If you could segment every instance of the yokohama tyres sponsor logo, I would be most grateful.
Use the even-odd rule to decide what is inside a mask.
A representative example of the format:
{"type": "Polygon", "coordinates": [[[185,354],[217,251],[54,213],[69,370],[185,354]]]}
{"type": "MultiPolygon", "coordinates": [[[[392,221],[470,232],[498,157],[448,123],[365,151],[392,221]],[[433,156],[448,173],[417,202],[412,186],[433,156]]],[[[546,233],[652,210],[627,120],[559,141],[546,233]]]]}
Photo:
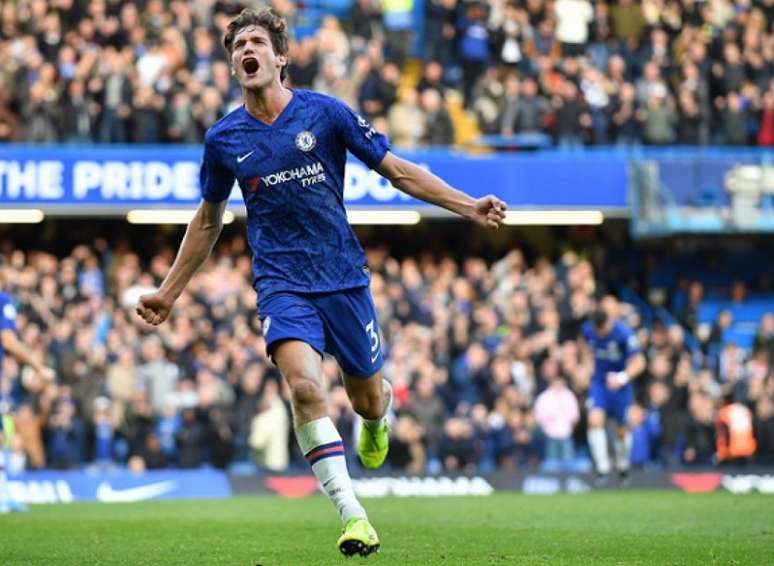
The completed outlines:
{"type": "Polygon", "coordinates": [[[738,494],[749,493],[755,491],[766,494],[774,493],[774,475],[744,474],[746,475],[724,475],[721,483],[724,488],[733,493],[738,494]]]}
{"type": "Polygon", "coordinates": [[[451,478],[443,476],[439,477],[382,477],[353,479],[352,483],[358,497],[381,497],[392,496],[405,497],[428,496],[487,496],[494,492],[492,485],[480,476],[451,478]]]}
{"type": "Polygon", "coordinates": [[[291,169],[284,170],[266,175],[261,179],[267,187],[271,187],[283,183],[295,180],[300,180],[303,186],[307,186],[311,184],[325,180],[323,170],[323,166],[321,162],[316,163],[291,169]]]}
{"type": "MultiPolygon", "coordinates": [[[[395,496],[399,497],[434,496],[486,496],[494,492],[493,486],[482,477],[460,477],[454,478],[442,477],[383,477],[353,478],[352,483],[357,497],[382,497],[395,496]]],[[[319,484],[314,476],[272,476],[265,479],[265,486],[279,495],[292,498],[309,496],[319,490],[319,484]]]]}

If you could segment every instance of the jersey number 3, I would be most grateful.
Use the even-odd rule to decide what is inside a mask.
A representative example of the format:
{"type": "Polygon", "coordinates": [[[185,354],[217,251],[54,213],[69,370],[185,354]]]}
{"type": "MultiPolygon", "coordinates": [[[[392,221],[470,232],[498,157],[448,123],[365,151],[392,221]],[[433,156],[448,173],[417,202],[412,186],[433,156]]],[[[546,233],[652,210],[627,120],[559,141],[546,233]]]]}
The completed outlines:
{"type": "Polygon", "coordinates": [[[365,329],[371,345],[370,347],[371,353],[371,363],[375,362],[379,354],[379,337],[375,330],[375,323],[372,319],[366,326],[365,324],[365,329]]]}

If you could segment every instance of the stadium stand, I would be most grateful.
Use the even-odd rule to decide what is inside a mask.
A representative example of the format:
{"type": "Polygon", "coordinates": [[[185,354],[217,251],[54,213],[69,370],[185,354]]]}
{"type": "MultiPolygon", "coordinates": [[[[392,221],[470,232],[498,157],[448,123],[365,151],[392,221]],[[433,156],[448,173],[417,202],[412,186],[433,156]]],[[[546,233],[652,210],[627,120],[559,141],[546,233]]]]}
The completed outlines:
{"type": "MultiPolygon", "coordinates": [[[[564,146],[612,144],[774,145],[774,10],[769,0],[736,3],[724,0],[708,3],[617,0],[609,3],[584,0],[494,0],[483,2],[388,0],[331,1],[299,3],[277,0],[272,8],[289,18],[297,37],[291,44],[290,85],[330,93],[356,107],[380,129],[392,134],[395,147],[465,143],[485,135],[484,144],[502,148],[539,147],[548,142],[564,146]],[[405,116],[411,116],[414,127],[402,132],[405,116]]],[[[192,143],[200,141],[204,130],[239,103],[239,94],[219,43],[228,19],[245,5],[239,2],[79,0],[25,0],[0,3],[0,141],[192,143]]]]}
{"type": "MultiPolygon", "coordinates": [[[[5,361],[11,389],[19,433],[13,440],[17,463],[32,467],[76,468],[91,463],[147,468],[213,466],[281,470],[304,465],[291,440],[287,394],[272,363],[265,357],[243,237],[227,237],[184,295],[170,322],[152,334],[131,311],[138,295],[159,282],[171,265],[175,248],[162,243],[153,254],[139,253],[126,240],[80,245],[61,257],[42,251],[22,251],[5,242],[7,290],[20,299],[19,335],[57,367],[59,386],[45,387],[30,374],[19,375],[14,361],[5,361]]],[[[395,471],[586,468],[584,405],[588,384],[578,369],[577,329],[600,292],[614,278],[615,266],[596,267],[582,255],[566,251],[554,261],[539,257],[529,262],[517,248],[491,263],[474,256],[458,261],[445,254],[393,258],[385,247],[369,247],[368,258],[374,274],[372,287],[388,352],[386,374],[394,383],[396,422],[390,464],[395,471]],[[573,434],[559,447],[538,425],[551,402],[578,404],[580,420],[564,424],[573,434]]],[[[624,317],[637,331],[648,360],[647,373],[637,381],[637,405],[631,416],[635,428],[634,465],[648,467],[714,462],[714,419],[729,391],[755,411],[760,461],[770,461],[774,382],[770,362],[774,349],[774,317],[753,300],[738,303],[736,312],[748,312],[756,328],[753,344],[733,343],[735,334],[715,328],[691,349],[691,327],[678,324],[683,312],[661,314],[641,300],[626,307],[624,317]]],[[[356,421],[340,382],[334,360],[324,362],[337,424],[345,440],[352,438],[356,421]]],[[[694,306],[700,321],[717,303],[701,294],[695,281],[684,304],[694,306]]],[[[163,242],[170,236],[160,230],[148,241],[163,242]]]]}

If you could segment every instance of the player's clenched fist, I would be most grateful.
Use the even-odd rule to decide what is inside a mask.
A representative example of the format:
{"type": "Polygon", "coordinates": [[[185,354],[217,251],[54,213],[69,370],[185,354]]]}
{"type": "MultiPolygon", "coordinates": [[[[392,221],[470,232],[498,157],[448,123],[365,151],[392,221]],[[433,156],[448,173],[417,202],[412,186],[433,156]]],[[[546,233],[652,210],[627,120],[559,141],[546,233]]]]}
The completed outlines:
{"type": "Polygon", "coordinates": [[[148,323],[157,326],[166,320],[173,306],[173,302],[165,298],[160,293],[154,293],[140,296],[136,309],[137,314],[148,323]]]}
{"type": "Polygon", "coordinates": [[[474,220],[478,223],[488,228],[498,229],[505,219],[505,213],[507,206],[505,202],[492,195],[486,195],[476,201],[475,205],[474,220]]]}

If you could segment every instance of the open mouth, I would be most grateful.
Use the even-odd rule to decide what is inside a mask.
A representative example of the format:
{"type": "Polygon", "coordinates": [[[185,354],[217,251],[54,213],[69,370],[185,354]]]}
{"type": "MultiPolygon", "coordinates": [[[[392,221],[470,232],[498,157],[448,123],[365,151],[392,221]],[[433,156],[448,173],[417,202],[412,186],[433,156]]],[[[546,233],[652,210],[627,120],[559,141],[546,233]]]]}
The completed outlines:
{"type": "Polygon", "coordinates": [[[242,60],[242,64],[243,68],[247,74],[253,74],[257,72],[259,68],[259,64],[256,58],[249,57],[242,60]]]}

